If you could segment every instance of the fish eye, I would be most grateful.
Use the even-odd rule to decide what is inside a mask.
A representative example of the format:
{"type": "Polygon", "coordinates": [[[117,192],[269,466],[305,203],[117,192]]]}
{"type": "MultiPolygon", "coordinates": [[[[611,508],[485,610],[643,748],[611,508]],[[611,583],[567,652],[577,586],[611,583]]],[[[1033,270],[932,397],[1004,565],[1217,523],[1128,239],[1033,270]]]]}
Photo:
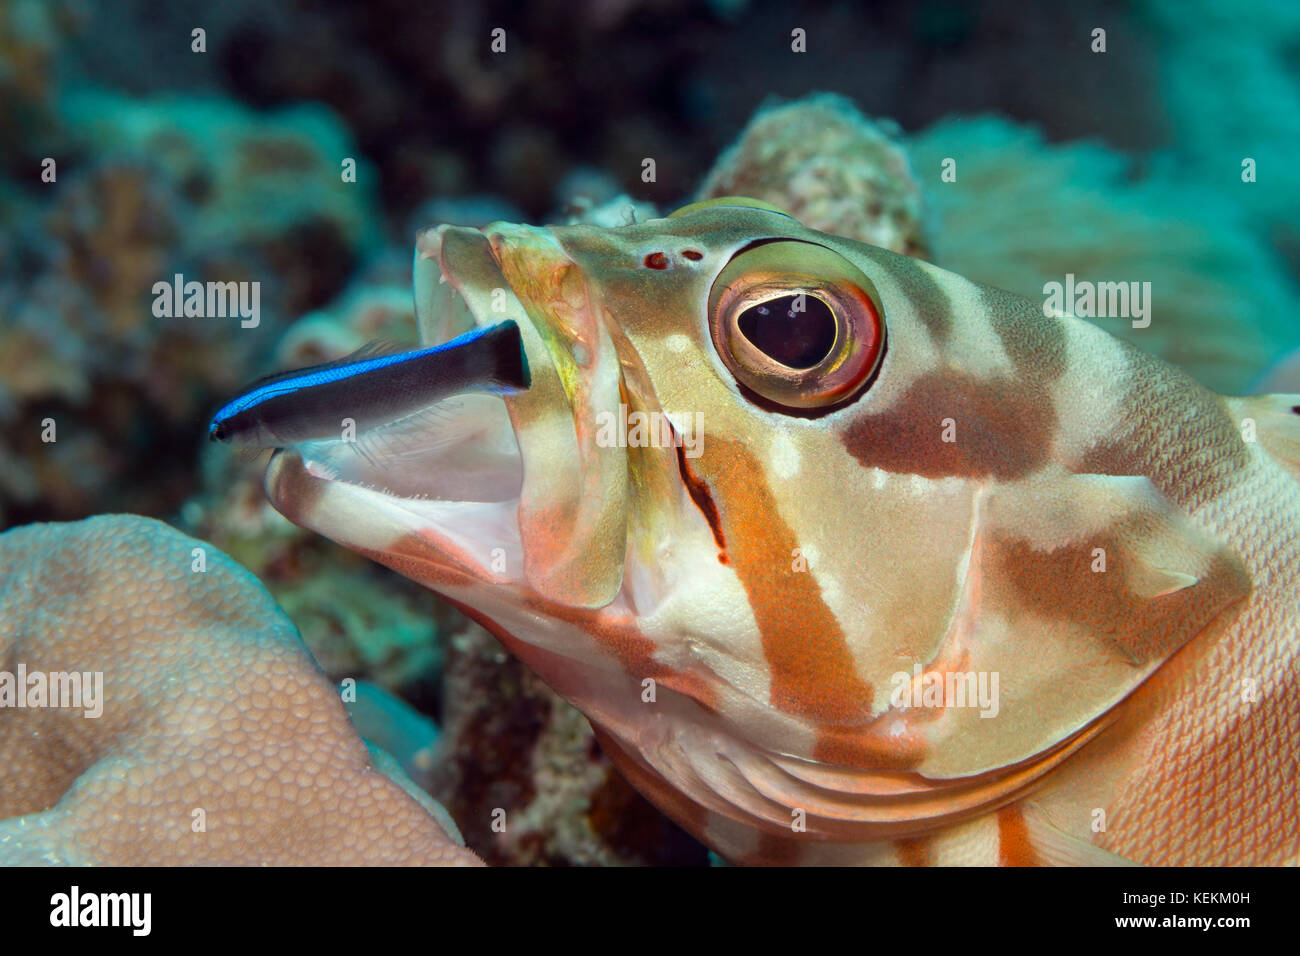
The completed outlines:
{"type": "Polygon", "coordinates": [[[737,323],[740,332],[749,342],[774,361],[786,367],[797,369],[812,368],[828,355],[835,342],[837,323],[832,307],[815,294],[801,292],[774,296],[749,306],[738,312],[737,323]]]}
{"type": "Polygon", "coordinates": [[[879,295],[871,281],[844,257],[825,247],[798,240],[771,240],[747,247],[734,257],[716,278],[709,299],[710,333],[720,357],[748,397],[790,414],[822,414],[857,398],[872,379],[884,354],[885,327],[879,295]]]}

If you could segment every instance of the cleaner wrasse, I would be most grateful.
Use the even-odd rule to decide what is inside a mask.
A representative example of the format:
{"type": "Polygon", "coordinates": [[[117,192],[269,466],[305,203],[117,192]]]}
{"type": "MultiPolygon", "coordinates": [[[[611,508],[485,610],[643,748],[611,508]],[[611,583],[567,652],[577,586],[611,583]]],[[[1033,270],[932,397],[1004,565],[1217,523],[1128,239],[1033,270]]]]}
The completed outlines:
{"type": "Polygon", "coordinates": [[[209,439],[246,447],[279,448],[310,441],[324,441],[339,438],[349,420],[354,431],[365,432],[404,421],[449,396],[472,390],[501,391],[528,388],[528,371],[516,322],[506,321],[495,326],[469,330],[455,340],[407,352],[383,353],[375,346],[368,346],[353,355],[327,364],[275,374],[255,382],[215,413],[208,426],[209,439]]]}
{"type": "Polygon", "coordinates": [[[1004,864],[1279,864],[1300,857],[1297,759],[1300,754],[1300,395],[1221,398],[1176,369],[1081,320],[891,252],[812,230],[764,203],[732,198],[687,207],[669,217],[625,226],[430,228],[418,238],[414,284],[422,339],[430,345],[492,322],[502,299],[518,323],[532,378],[529,389],[478,399],[453,441],[434,437],[386,474],[354,456],[323,469],[314,449],[279,451],[268,466],[266,491],[281,513],[440,592],[482,623],[588,717],[611,760],[653,802],[727,859],[744,863],[1004,864]],[[699,424],[695,458],[682,453],[683,414],[699,424]],[[672,427],[642,428],[658,412],[672,427]]]}

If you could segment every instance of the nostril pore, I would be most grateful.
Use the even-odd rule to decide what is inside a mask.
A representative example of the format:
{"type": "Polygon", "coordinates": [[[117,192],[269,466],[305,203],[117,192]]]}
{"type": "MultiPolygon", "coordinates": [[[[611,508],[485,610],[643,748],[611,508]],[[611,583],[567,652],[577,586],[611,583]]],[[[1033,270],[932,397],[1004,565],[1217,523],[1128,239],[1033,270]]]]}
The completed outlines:
{"type": "Polygon", "coordinates": [[[647,255],[644,260],[645,267],[652,269],[660,270],[667,269],[669,264],[667,258],[663,252],[654,252],[647,255]]]}

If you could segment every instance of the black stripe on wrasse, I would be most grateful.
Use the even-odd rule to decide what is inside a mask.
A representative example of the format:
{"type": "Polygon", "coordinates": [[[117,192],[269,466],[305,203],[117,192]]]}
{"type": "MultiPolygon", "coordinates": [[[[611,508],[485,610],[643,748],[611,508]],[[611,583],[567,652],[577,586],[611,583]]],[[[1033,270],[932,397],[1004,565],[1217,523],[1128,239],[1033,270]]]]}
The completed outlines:
{"type": "Polygon", "coordinates": [[[396,422],[450,396],[468,391],[511,392],[528,388],[531,380],[518,326],[510,320],[491,327],[476,329],[446,343],[409,352],[375,355],[370,347],[338,361],[262,378],[216,412],[208,427],[209,438],[251,447],[281,447],[307,441],[337,439],[340,435],[342,419],[351,419],[360,431],[396,422]]]}

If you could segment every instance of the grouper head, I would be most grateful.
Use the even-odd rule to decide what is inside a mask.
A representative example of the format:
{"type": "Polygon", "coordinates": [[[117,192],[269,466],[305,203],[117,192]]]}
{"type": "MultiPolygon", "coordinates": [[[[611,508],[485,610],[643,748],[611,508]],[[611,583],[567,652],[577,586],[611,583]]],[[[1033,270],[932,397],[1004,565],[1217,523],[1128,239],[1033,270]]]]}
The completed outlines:
{"type": "Polygon", "coordinates": [[[1205,487],[1244,465],[1239,433],[1222,398],[1086,323],[885,250],[814,231],[763,203],[734,198],[689,206],[670,217],[619,227],[438,226],[419,236],[415,269],[417,312],[425,345],[510,319],[519,324],[532,386],[511,395],[467,395],[388,462],[330,453],[328,446],[278,452],[266,476],[267,494],[284,515],[443,594],[485,625],[590,719],[607,751],[633,783],[705,841],[738,858],[773,837],[859,843],[914,834],[988,811],[1021,794],[1100,732],[1120,704],[1184,644],[1218,622],[1251,587],[1237,555],[1189,517],[1205,487]],[[1199,488],[1174,462],[1184,447],[1211,450],[1199,488]],[[1154,394],[1166,416],[1141,424],[1154,394]]]}

